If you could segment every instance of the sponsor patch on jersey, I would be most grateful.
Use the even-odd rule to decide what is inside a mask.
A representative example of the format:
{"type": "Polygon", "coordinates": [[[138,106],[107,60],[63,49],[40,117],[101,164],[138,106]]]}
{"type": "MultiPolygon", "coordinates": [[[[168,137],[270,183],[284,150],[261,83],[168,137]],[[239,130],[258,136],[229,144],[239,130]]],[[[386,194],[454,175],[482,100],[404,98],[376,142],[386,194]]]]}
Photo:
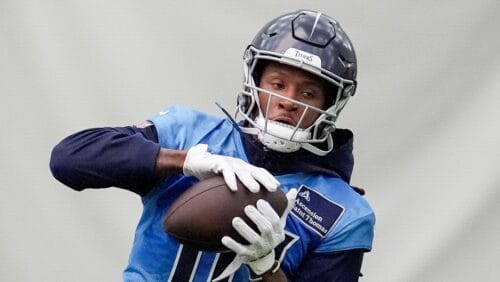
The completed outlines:
{"type": "Polygon", "coordinates": [[[292,210],[292,214],[302,221],[304,224],[323,237],[329,232],[338,220],[344,211],[343,207],[328,199],[326,197],[304,185],[302,185],[299,190],[297,196],[294,208],[292,210]]]}

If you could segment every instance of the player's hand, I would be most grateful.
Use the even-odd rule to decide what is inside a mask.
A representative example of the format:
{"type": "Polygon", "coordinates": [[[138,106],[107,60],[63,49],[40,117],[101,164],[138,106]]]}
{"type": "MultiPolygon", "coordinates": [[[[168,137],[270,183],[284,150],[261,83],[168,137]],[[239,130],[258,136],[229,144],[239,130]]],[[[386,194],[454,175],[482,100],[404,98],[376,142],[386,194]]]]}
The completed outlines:
{"type": "Polygon", "coordinates": [[[259,230],[260,234],[253,230],[243,219],[236,217],[233,220],[233,226],[238,233],[250,243],[249,245],[243,245],[228,236],[224,236],[221,240],[222,244],[237,254],[237,256],[215,281],[225,278],[233,273],[243,264],[247,264],[258,276],[270,270],[274,265],[277,270],[279,263],[275,265],[276,260],[274,250],[285,238],[285,226],[287,217],[294,205],[297,194],[297,189],[293,188],[286,194],[288,202],[287,206],[281,218],[266,200],[258,200],[255,207],[251,205],[245,207],[245,213],[255,224],[259,230]]]}
{"type": "Polygon", "coordinates": [[[236,177],[251,191],[257,193],[260,188],[259,182],[268,190],[272,192],[277,190],[279,183],[275,177],[266,170],[247,163],[241,159],[220,155],[212,154],[207,151],[209,145],[203,144],[199,144],[188,150],[183,167],[183,173],[187,176],[193,176],[201,180],[216,176],[222,173],[226,183],[231,190],[237,191],[236,177]]]}

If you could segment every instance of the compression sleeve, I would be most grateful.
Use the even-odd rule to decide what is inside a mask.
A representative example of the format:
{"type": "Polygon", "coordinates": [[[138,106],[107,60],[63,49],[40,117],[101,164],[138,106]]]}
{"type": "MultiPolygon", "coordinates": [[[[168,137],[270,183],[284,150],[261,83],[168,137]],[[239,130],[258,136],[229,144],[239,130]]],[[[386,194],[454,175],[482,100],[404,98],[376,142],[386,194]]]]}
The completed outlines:
{"type": "Polygon", "coordinates": [[[50,161],[50,168],[54,177],[64,184],[78,191],[88,188],[102,188],[114,186],[134,192],[142,196],[150,190],[158,179],[155,175],[156,158],[160,148],[156,131],[154,126],[143,128],[130,126],[126,127],[118,127],[94,128],[81,131],[67,137],[54,147],[50,161]]]}
{"type": "Polygon", "coordinates": [[[302,262],[296,276],[292,281],[321,281],[344,282],[358,281],[361,274],[360,270],[362,265],[363,255],[366,250],[360,249],[355,249],[351,250],[329,253],[309,253],[302,262]]]}

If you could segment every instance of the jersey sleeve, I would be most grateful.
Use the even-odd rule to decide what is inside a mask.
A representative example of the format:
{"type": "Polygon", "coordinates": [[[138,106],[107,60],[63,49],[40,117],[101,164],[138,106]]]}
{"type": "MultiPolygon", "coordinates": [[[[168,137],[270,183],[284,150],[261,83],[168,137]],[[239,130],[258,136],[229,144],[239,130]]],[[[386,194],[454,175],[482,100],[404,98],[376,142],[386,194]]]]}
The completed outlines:
{"type": "Polygon", "coordinates": [[[321,190],[327,199],[333,204],[341,208],[342,212],[333,226],[324,236],[320,243],[313,251],[319,253],[335,252],[353,249],[363,249],[367,251],[371,251],[374,236],[375,216],[374,211],[366,199],[353,190],[348,184],[338,179],[330,179],[329,182],[334,186],[328,187],[323,186],[321,190]]]}
{"type": "Polygon", "coordinates": [[[191,147],[193,142],[191,141],[196,132],[196,123],[202,121],[197,119],[194,113],[181,106],[172,106],[159,112],[154,116],[149,119],[157,129],[158,135],[158,139],[161,146],[166,148],[182,150],[191,147]]]}
{"type": "Polygon", "coordinates": [[[158,133],[158,139],[161,147],[180,150],[186,150],[199,143],[210,143],[209,151],[216,150],[214,151],[223,150],[223,141],[227,136],[232,127],[223,126],[224,120],[220,118],[203,113],[187,107],[175,105],[161,111],[149,119],[154,125],[158,133]],[[222,148],[213,148],[216,147],[222,147],[222,148]]]}
{"type": "Polygon", "coordinates": [[[336,282],[341,282],[358,281],[358,279],[361,274],[361,267],[363,258],[364,250],[360,249],[354,249],[352,250],[321,254],[317,253],[310,253],[303,259],[295,277],[293,277],[293,281],[324,281],[327,276],[329,281],[336,282]]]}
{"type": "Polygon", "coordinates": [[[324,277],[328,277],[328,281],[358,281],[361,271],[361,267],[364,253],[371,250],[373,235],[373,229],[374,219],[373,214],[369,214],[358,219],[347,225],[341,230],[330,235],[336,236],[327,236],[314,251],[308,253],[303,259],[297,271],[296,277],[292,281],[322,281],[324,277]]]}
{"type": "Polygon", "coordinates": [[[157,157],[160,147],[157,141],[156,132],[153,126],[145,128],[140,128],[133,126],[117,127],[94,128],[81,131],[67,137],[54,147],[51,154],[50,167],[53,176],[61,182],[75,190],[80,191],[87,188],[94,188],[119,187],[143,195],[149,191],[157,179],[154,171],[157,157]]]}
{"type": "Polygon", "coordinates": [[[348,224],[333,237],[327,239],[314,251],[319,252],[339,251],[357,248],[365,249],[367,251],[371,251],[374,232],[375,217],[373,213],[364,216],[348,224]]]}

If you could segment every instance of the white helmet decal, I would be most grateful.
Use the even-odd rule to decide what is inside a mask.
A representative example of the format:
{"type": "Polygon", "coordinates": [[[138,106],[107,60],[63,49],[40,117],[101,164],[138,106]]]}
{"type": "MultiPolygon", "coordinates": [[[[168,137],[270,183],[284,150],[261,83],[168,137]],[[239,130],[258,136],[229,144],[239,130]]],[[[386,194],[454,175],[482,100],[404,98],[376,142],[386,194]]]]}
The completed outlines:
{"type": "Polygon", "coordinates": [[[321,68],[321,61],[320,57],[298,49],[294,48],[290,48],[285,51],[283,60],[286,58],[290,58],[295,60],[309,64],[318,68],[321,68]]]}

